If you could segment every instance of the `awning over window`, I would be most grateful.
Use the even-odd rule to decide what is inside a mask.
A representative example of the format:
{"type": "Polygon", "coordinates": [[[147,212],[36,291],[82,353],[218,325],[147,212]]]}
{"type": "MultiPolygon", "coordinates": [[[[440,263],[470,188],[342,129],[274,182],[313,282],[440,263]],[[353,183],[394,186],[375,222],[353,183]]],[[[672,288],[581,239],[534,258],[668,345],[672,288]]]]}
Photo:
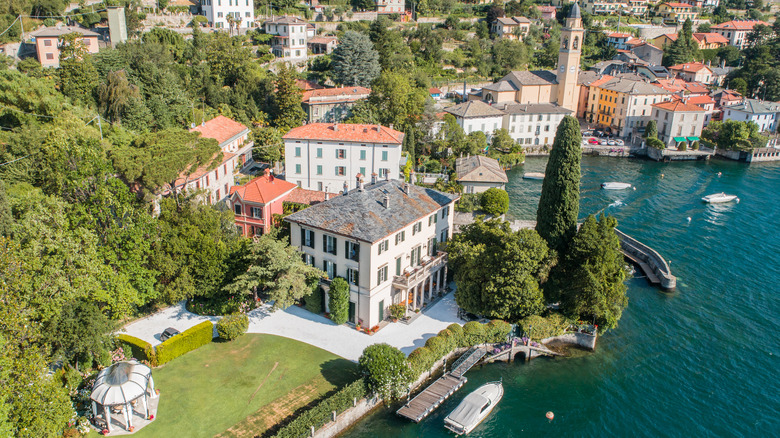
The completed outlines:
{"type": "Polygon", "coordinates": [[[699,141],[700,139],[701,138],[694,136],[690,136],[692,137],[687,137],[687,140],[692,141],[699,141]]]}
{"type": "Polygon", "coordinates": [[[676,142],[682,142],[686,141],[686,138],[684,137],[675,137],[672,139],[676,142]]]}

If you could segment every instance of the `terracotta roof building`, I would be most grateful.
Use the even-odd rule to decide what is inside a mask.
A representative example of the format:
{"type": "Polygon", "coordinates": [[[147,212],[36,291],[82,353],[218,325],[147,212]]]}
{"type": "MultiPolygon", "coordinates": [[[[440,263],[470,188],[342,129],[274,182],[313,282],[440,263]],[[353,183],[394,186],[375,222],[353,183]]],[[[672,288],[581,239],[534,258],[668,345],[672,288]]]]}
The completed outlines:
{"type": "Polygon", "coordinates": [[[283,201],[298,187],[294,184],[277,178],[270,173],[270,169],[265,169],[265,175],[255,178],[243,186],[232,187],[230,191],[230,203],[235,215],[235,221],[238,232],[242,235],[249,236],[259,235],[268,233],[273,228],[273,214],[283,214],[283,201]]]}
{"type": "Polygon", "coordinates": [[[302,94],[302,104],[309,123],[328,122],[339,122],[349,117],[351,108],[357,102],[369,97],[371,90],[368,88],[354,86],[354,87],[325,88],[306,91],[302,94]]]}
{"type": "Polygon", "coordinates": [[[674,100],[665,102],[653,104],[653,119],[657,122],[658,138],[662,141],[669,147],[675,147],[682,142],[691,145],[695,142],[699,142],[705,119],[705,111],[702,107],[684,102],[680,100],[674,100]]]}
{"type": "Polygon", "coordinates": [[[43,67],[59,67],[60,43],[60,38],[66,35],[75,33],[79,35],[77,40],[82,42],[89,53],[98,53],[99,49],[99,34],[82,27],[76,26],[61,26],[57,27],[45,27],[30,33],[29,36],[33,37],[35,42],[37,58],[43,67]]]}
{"type": "Polygon", "coordinates": [[[759,25],[771,26],[767,22],[756,20],[734,20],[711,26],[711,32],[718,33],[727,39],[730,45],[737,47],[741,49],[745,47],[747,34],[752,31],[755,26],[761,24],[759,25]]]}

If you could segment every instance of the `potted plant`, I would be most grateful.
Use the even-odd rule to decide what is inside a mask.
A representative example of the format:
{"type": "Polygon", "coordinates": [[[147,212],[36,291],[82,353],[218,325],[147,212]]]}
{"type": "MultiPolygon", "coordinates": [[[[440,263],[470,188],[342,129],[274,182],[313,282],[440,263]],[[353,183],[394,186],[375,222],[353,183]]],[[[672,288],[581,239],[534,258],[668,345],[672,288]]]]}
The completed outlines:
{"type": "Polygon", "coordinates": [[[393,322],[397,322],[397,321],[405,316],[406,307],[402,304],[394,304],[390,306],[389,307],[390,312],[393,322]]]}

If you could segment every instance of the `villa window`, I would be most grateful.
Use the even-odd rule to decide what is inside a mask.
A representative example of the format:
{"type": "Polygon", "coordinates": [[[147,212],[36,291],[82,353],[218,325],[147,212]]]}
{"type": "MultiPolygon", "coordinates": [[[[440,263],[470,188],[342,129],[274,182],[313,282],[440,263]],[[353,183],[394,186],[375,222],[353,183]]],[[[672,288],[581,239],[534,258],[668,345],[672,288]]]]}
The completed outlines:
{"type": "Polygon", "coordinates": [[[448,229],[446,229],[442,231],[440,235],[440,242],[446,242],[448,237],[448,229]]]}
{"type": "Polygon", "coordinates": [[[379,171],[379,177],[384,178],[385,178],[388,173],[389,173],[389,169],[384,168],[380,168],[379,171]]]}
{"type": "Polygon", "coordinates": [[[410,266],[414,267],[415,266],[419,265],[421,257],[421,250],[422,248],[419,244],[418,246],[412,249],[411,256],[410,266]]]}
{"type": "Polygon", "coordinates": [[[306,253],[302,254],[302,259],[304,263],[310,266],[314,266],[315,264],[315,260],[313,256],[309,254],[304,254],[306,253]]]}
{"type": "Polygon", "coordinates": [[[240,204],[236,204],[234,207],[235,215],[240,216],[242,213],[242,209],[240,204]]]}
{"type": "Polygon", "coordinates": [[[343,166],[337,166],[335,169],[335,175],[338,176],[344,176],[346,173],[345,167],[343,166]]]}
{"type": "Polygon", "coordinates": [[[432,214],[434,215],[429,216],[429,226],[430,226],[437,223],[438,221],[438,215],[436,214],[432,214]]]}
{"type": "Polygon", "coordinates": [[[417,222],[413,227],[413,235],[414,235],[422,230],[422,222],[417,222]]]}
{"type": "Polygon", "coordinates": [[[397,257],[395,260],[396,272],[395,270],[396,274],[394,275],[400,276],[402,273],[402,257],[397,257]]]}
{"type": "Polygon", "coordinates": [[[378,246],[378,255],[382,255],[381,254],[389,249],[389,240],[385,240],[381,242],[380,242],[378,246]]]}
{"type": "Polygon", "coordinates": [[[359,261],[359,253],[360,247],[358,243],[350,241],[345,241],[345,247],[346,257],[351,260],[355,261],[359,261]]]}
{"type": "Polygon", "coordinates": [[[405,241],[405,231],[400,231],[402,232],[397,233],[395,237],[395,244],[397,245],[400,243],[405,241]]]}
{"type": "Polygon", "coordinates": [[[436,255],[437,251],[437,241],[436,237],[434,237],[429,239],[428,244],[428,255],[432,257],[436,255]]]}
{"type": "Polygon", "coordinates": [[[323,272],[324,270],[329,279],[334,279],[337,275],[337,265],[331,261],[325,260],[323,262],[323,272]]]}
{"type": "Polygon", "coordinates": [[[381,156],[381,160],[384,161],[388,161],[388,151],[382,151],[381,156]]]}
{"type": "Polygon", "coordinates": [[[388,267],[389,266],[385,265],[381,267],[380,267],[377,272],[377,284],[380,284],[387,280],[388,276],[388,267]]]}
{"type": "Polygon", "coordinates": [[[345,159],[346,157],[346,150],[344,149],[337,149],[336,152],[336,158],[339,159],[345,159]]]}
{"type": "Polygon", "coordinates": [[[295,171],[296,174],[301,174],[302,170],[301,164],[296,164],[295,171]]]}
{"type": "Polygon", "coordinates": [[[354,285],[358,285],[359,281],[359,271],[355,269],[348,269],[347,272],[347,279],[349,283],[354,285]]]}
{"type": "Polygon", "coordinates": [[[301,229],[301,241],[302,245],[310,248],[314,248],[315,244],[315,234],[313,230],[301,229]]]}
{"type": "Polygon", "coordinates": [[[317,165],[316,168],[317,175],[322,175],[323,173],[323,166],[321,165],[317,165]]]}
{"type": "Polygon", "coordinates": [[[322,148],[317,148],[316,151],[316,157],[318,158],[322,158],[323,156],[323,152],[322,148]]]}
{"type": "Polygon", "coordinates": [[[366,160],[366,150],[360,150],[359,155],[359,159],[362,160],[366,160]]]}
{"type": "Polygon", "coordinates": [[[261,207],[252,207],[252,216],[253,218],[262,219],[263,215],[263,211],[261,207]]]}
{"type": "Polygon", "coordinates": [[[323,247],[325,252],[333,255],[337,255],[337,241],[336,237],[327,235],[323,235],[323,247]]]}

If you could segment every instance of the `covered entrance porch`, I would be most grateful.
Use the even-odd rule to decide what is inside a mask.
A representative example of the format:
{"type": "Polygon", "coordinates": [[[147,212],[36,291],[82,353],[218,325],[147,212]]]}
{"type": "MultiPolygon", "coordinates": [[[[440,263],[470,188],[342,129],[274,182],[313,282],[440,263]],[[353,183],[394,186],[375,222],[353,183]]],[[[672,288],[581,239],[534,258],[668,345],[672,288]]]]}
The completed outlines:
{"type": "Polygon", "coordinates": [[[401,304],[405,305],[407,317],[410,312],[422,309],[425,305],[433,301],[438,294],[446,289],[447,267],[447,252],[439,251],[433,256],[426,256],[422,258],[419,265],[415,267],[408,267],[402,275],[394,276],[392,284],[392,298],[393,304],[401,304]]]}

